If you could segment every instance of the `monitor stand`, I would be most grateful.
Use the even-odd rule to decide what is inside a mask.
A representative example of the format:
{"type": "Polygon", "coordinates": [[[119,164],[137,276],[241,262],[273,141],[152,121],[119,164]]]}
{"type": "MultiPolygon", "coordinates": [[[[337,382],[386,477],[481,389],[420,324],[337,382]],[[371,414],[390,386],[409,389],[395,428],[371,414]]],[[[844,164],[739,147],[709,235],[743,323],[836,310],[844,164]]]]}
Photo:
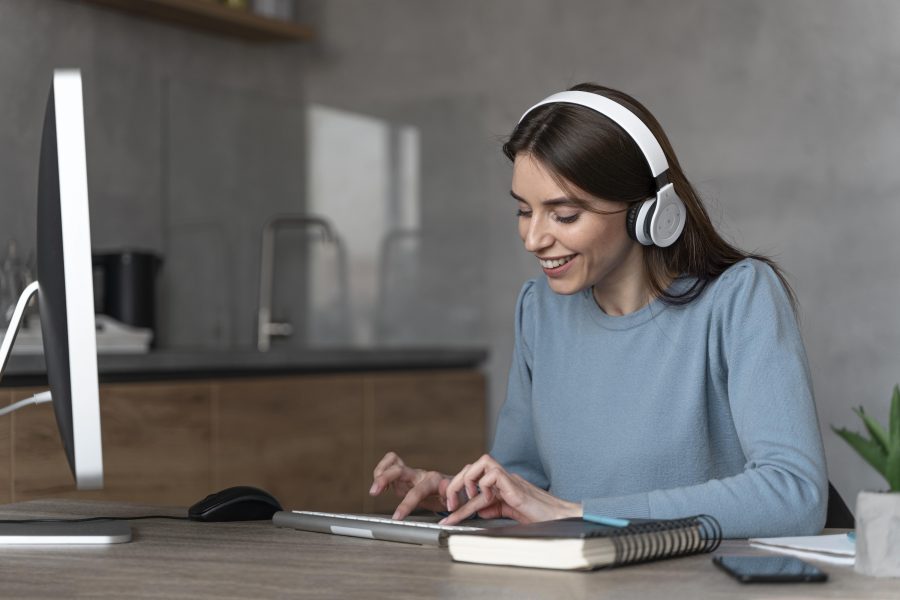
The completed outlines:
{"type": "MultiPolygon", "coordinates": [[[[129,542],[132,538],[131,528],[127,523],[120,521],[71,521],[37,520],[25,519],[20,523],[0,519],[0,546],[9,545],[34,545],[107,544],[129,542]]],[[[36,281],[26,287],[19,298],[0,348],[0,378],[2,378],[24,315],[25,308],[32,297],[39,292],[39,286],[36,281]]],[[[50,396],[47,391],[9,406],[0,408],[0,417],[26,405],[50,401],[50,396]]]]}

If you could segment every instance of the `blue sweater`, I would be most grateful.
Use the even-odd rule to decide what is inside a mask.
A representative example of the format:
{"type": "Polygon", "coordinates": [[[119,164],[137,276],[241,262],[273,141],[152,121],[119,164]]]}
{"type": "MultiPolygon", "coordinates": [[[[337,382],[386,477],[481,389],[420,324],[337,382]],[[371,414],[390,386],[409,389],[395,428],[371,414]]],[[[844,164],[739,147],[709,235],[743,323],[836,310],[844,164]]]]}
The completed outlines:
{"type": "MultiPolygon", "coordinates": [[[[718,518],[726,537],[801,535],[819,533],[825,522],[827,477],[805,352],[788,296],[771,267],[750,258],[735,265],[709,284],[701,296],[681,308],[656,300],[629,315],[609,316],[597,306],[589,289],[567,297],[553,293],[544,278],[527,282],[519,297],[516,314],[516,339],[507,397],[499,416],[492,456],[512,472],[564,499],[582,502],[585,513],[634,518],[672,518],[704,513],[718,518]]],[[[678,279],[672,289],[691,284],[691,279],[678,279]]]]}

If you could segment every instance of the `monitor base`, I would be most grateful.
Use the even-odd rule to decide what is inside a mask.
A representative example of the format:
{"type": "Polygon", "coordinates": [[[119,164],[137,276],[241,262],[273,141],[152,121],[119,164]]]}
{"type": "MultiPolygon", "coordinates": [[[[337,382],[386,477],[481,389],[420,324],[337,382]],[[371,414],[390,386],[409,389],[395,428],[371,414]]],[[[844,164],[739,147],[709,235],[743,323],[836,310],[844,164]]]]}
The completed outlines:
{"type": "Polygon", "coordinates": [[[35,522],[23,521],[22,523],[0,522],[0,546],[9,545],[101,545],[131,542],[133,532],[127,523],[120,521],[103,521],[73,522],[59,521],[35,522]]]}

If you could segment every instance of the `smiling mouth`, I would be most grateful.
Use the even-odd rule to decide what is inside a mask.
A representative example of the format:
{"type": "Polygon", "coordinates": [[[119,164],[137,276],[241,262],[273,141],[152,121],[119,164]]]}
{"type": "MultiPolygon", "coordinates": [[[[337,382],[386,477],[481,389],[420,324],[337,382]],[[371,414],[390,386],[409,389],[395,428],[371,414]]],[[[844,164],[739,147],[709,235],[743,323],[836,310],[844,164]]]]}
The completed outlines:
{"type": "Polygon", "coordinates": [[[546,269],[552,269],[557,268],[567,263],[573,259],[576,255],[570,255],[568,256],[559,258],[551,259],[539,259],[541,266],[546,269]]]}

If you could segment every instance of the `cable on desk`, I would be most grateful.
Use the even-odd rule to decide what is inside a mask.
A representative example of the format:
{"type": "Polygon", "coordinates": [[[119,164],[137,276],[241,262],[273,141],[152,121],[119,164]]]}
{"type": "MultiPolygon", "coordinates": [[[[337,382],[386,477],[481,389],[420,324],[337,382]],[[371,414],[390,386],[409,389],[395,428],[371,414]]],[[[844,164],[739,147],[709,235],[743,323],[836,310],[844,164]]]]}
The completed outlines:
{"type": "Polygon", "coordinates": [[[99,521],[125,521],[154,519],[189,520],[186,516],[182,517],[166,515],[148,515],[144,516],[124,517],[94,517],[70,519],[22,519],[18,520],[12,519],[0,519],[0,524],[37,523],[69,523],[99,521]]]}

